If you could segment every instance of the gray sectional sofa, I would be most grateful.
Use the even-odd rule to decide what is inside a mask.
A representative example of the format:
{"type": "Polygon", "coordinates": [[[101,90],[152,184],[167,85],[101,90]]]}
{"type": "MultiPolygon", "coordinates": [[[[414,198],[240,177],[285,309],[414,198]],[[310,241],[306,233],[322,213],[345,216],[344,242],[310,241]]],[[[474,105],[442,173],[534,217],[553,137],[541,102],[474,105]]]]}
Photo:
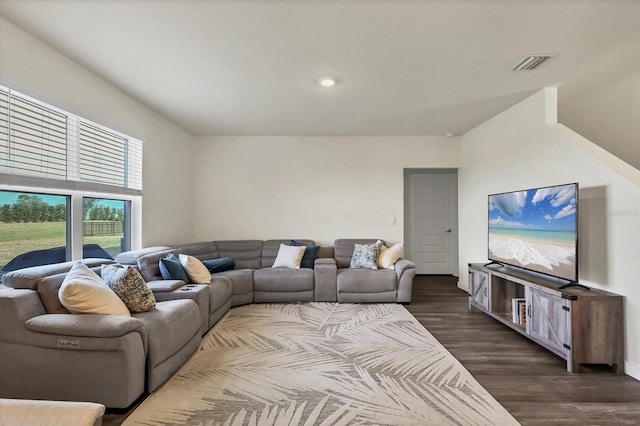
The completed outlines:
{"type": "MultiPolygon", "coordinates": [[[[371,303],[375,302],[410,303],[415,264],[405,259],[398,260],[394,270],[348,269],[355,243],[372,243],[378,240],[339,239],[330,247],[321,247],[313,268],[290,269],[272,268],[281,243],[289,244],[290,240],[233,240],[201,242],[173,247],[167,246],[152,247],[123,253],[115,258],[116,263],[135,266],[152,290],[158,303],[156,309],[149,312],[132,314],[132,318],[98,315],[70,315],[57,299],[57,291],[74,262],[27,268],[5,274],[2,281],[7,288],[0,291],[0,397],[98,402],[108,407],[126,408],[144,392],[151,392],[175,373],[198,348],[202,337],[231,307],[251,303],[328,302],[371,303]],[[158,261],[173,252],[193,256],[202,260],[230,256],[235,262],[235,269],[213,274],[210,284],[187,284],[178,280],[162,280],[158,261]]],[[[86,259],[82,261],[99,274],[101,264],[114,262],[104,259],[86,259]]],[[[306,245],[314,245],[312,240],[296,240],[306,245]]]]}
{"type": "MultiPolygon", "coordinates": [[[[175,373],[180,366],[197,350],[201,341],[201,318],[198,305],[192,300],[184,299],[157,303],[155,310],[126,317],[106,315],[75,315],[68,312],[57,299],[58,290],[74,261],[28,268],[10,272],[3,277],[3,284],[9,288],[0,290],[0,398],[42,399],[97,402],[109,407],[125,408],[134,402],[145,390],[151,392],[175,373]]],[[[100,274],[100,265],[114,261],[102,259],[84,259],[84,263],[100,274]]]]}

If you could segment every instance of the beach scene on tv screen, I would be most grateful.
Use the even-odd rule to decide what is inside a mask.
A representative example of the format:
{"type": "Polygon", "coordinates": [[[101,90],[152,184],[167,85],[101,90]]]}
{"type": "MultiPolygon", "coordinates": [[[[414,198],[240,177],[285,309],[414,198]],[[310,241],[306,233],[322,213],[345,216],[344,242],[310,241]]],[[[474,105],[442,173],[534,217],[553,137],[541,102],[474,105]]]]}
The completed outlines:
{"type": "Polygon", "coordinates": [[[576,185],[572,184],[492,195],[489,196],[489,259],[498,262],[521,267],[575,281],[576,273],[576,185]]]}

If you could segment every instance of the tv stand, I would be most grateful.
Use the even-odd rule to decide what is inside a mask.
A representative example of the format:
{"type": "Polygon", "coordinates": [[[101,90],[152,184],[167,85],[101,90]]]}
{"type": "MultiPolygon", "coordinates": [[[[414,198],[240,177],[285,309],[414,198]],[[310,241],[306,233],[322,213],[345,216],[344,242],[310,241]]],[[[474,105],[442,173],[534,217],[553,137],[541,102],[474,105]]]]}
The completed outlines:
{"type": "Polygon", "coordinates": [[[614,373],[623,373],[624,363],[623,322],[623,300],[622,296],[576,283],[557,280],[527,271],[506,266],[499,269],[482,264],[469,264],[469,307],[483,312],[542,346],[566,360],[568,372],[579,373],[581,364],[610,364],[614,373]]]}

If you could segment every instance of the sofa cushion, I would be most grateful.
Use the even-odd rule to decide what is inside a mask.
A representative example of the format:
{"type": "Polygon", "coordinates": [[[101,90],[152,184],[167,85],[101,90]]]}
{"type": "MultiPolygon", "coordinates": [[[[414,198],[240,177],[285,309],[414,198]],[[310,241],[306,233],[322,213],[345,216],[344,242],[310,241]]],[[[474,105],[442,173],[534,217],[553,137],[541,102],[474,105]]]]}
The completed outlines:
{"type": "Polygon", "coordinates": [[[219,276],[213,276],[211,283],[209,286],[209,314],[210,314],[216,311],[220,308],[232,297],[233,285],[229,277],[219,276]]]}
{"type": "Polygon", "coordinates": [[[220,241],[214,241],[219,253],[219,257],[231,257],[235,262],[235,267],[238,269],[257,269],[261,268],[262,240],[222,240],[220,241]]]}
{"type": "Polygon", "coordinates": [[[380,241],[384,244],[384,240],[372,239],[337,239],[334,243],[334,255],[336,262],[338,268],[349,268],[351,260],[355,243],[362,244],[371,244],[380,241]]]}
{"type": "Polygon", "coordinates": [[[137,259],[137,265],[140,272],[146,282],[163,279],[160,270],[159,265],[159,261],[161,258],[165,258],[173,251],[170,249],[166,250],[158,251],[152,253],[146,254],[142,256],[137,259]]]}
{"type": "MultiPolygon", "coordinates": [[[[291,239],[274,239],[264,241],[262,245],[261,264],[261,268],[268,268],[272,266],[277,256],[280,246],[280,244],[291,245],[291,239]]],[[[315,243],[313,240],[301,239],[296,240],[303,245],[314,245],[315,243]]]]}
{"type": "Polygon", "coordinates": [[[377,265],[380,247],[383,244],[379,241],[371,244],[354,244],[354,249],[349,267],[355,269],[371,269],[376,270],[378,269],[377,265]]]}
{"type": "Polygon", "coordinates": [[[102,278],[105,282],[120,298],[125,304],[130,312],[145,312],[154,309],[156,304],[156,300],[153,293],[137,270],[129,265],[122,267],[122,265],[103,265],[101,273],[102,278]]]}
{"type": "MultiPolygon", "coordinates": [[[[172,251],[166,258],[161,258],[159,261],[159,269],[162,280],[179,280],[185,283],[189,283],[191,282],[183,266],[180,261],[172,251]]],[[[151,281],[157,281],[156,279],[151,281]]]]}
{"type": "Polygon", "coordinates": [[[60,288],[58,293],[61,304],[72,313],[83,314],[100,314],[124,316],[129,317],[131,314],[121,299],[106,285],[102,279],[85,265],[78,260],[67,274],[60,288]]]}
{"type": "Polygon", "coordinates": [[[302,258],[306,250],[306,246],[288,246],[284,244],[280,244],[278,254],[271,268],[280,268],[299,269],[302,258]]]}
{"type": "Polygon", "coordinates": [[[314,263],[316,258],[320,247],[316,245],[310,244],[306,244],[302,242],[295,240],[291,240],[290,243],[291,246],[303,246],[301,245],[307,246],[303,256],[300,266],[302,268],[314,268],[314,263]]]}
{"type": "Polygon", "coordinates": [[[378,269],[394,269],[396,263],[401,257],[403,253],[403,243],[398,243],[388,248],[384,244],[380,246],[380,251],[378,259],[378,269]]]}
{"type": "Polygon", "coordinates": [[[148,344],[147,365],[148,387],[151,392],[183,364],[170,362],[170,366],[157,367],[173,357],[189,344],[196,334],[199,339],[202,321],[198,305],[193,300],[187,299],[158,302],[153,311],[132,314],[133,317],[139,319],[143,323],[148,335],[148,344]]]}
{"type": "Polygon", "coordinates": [[[43,278],[37,282],[37,291],[44,306],[47,313],[52,314],[71,314],[61,303],[58,296],[58,292],[67,273],[58,274],[49,276],[43,278]]]}
{"type": "Polygon", "coordinates": [[[213,241],[207,241],[201,242],[193,243],[177,247],[176,250],[177,253],[190,255],[195,257],[201,260],[208,259],[212,259],[220,257],[219,252],[216,245],[213,241]]]}
{"type": "MultiPolygon", "coordinates": [[[[168,246],[154,246],[141,249],[124,252],[119,254],[115,256],[115,262],[125,265],[139,265],[138,260],[142,257],[147,255],[156,253],[161,252],[169,252],[172,248],[168,246]]],[[[163,255],[162,257],[167,256],[163,255]]]]}
{"type": "Polygon", "coordinates": [[[337,288],[338,292],[362,293],[371,293],[389,291],[395,291],[397,287],[397,276],[395,271],[386,269],[382,270],[356,269],[339,269],[337,273],[337,288]]]}
{"type": "Polygon", "coordinates": [[[254,271],[251,269],[233,269],[235,270],[227,271],[223,272],[212,275],[212,280],[219,276],[227,277],[231,280],[233,285],[233,289],[232,294],[237,295],[252,293],[254,289],[254,277],[253,279],[254,271]]]}
{"type": "Polygon", "coordinates": [[[334,248],[331,246],[319,246],[316,259],[327,258],[334,259],[334,248]]]}
{"type": "Polygon", "coordinates": [[[203,263],[198,259],[190,255],[180,254],[179,257],[180,263],[184,269],[188,276],[190,281],[194,283],[203,284],[211,282],[211,274],[203,263]]]}
{"type": "Polygon", "coordinates": [[[279,292],[294,292],[314,290],[314,271],[306,268],[300,269],[272,268],[265,268],[254,271],[254,291],[279,292]]]}
{"type": "MultiPolygon", "coordinates": [[[[30,267],[8,272],[2,276],[2,284],[8,287],[18,289],[29,289],[36,290],[38,281],[48,276],[68,272],[78,261],[69,261],[67,262],[30,267]]],[[[78,260],[90,268],[99,267],[103,264],[111,264],[116,263],[110,259],[87,258],[87,259],[78,260]]]]}

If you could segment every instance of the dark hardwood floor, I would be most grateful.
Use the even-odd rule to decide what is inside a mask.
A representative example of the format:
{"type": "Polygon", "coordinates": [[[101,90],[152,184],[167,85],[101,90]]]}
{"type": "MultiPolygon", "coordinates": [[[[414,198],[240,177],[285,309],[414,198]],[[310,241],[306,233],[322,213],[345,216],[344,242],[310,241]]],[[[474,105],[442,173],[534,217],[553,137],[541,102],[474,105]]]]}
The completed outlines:
{"type": "Polygon", "coordinates": [[[584,369],[586,373],[572,374],[567,372],[565,361],[483,313],[468,310],[468,294],[457,288],[457,278],[449,276],[419,276],[414,280],[412,303],[407,308],[471,373],[522,425],[640,425],[640,382],[626,375],[614,375],[608,366],[591,366],[584,369]]]}
{"type": "MultiPolygon", "coordinates": [[[[457,288],[457,278],[449,276],[417,276],[414,281],[412,303],[406,307],[472,374],[522,425],[640,425],[640,382],[628,376],[613,374],[608,366],[596,366],[585,368],[586,373],[572,374],[567,372],[565,361],[481,312],[469,311],[467,293],[457,288]]],[[[134,407],[125,411],[108,410],[102,421],[105,426],[121,424],[134,407]]]]}

